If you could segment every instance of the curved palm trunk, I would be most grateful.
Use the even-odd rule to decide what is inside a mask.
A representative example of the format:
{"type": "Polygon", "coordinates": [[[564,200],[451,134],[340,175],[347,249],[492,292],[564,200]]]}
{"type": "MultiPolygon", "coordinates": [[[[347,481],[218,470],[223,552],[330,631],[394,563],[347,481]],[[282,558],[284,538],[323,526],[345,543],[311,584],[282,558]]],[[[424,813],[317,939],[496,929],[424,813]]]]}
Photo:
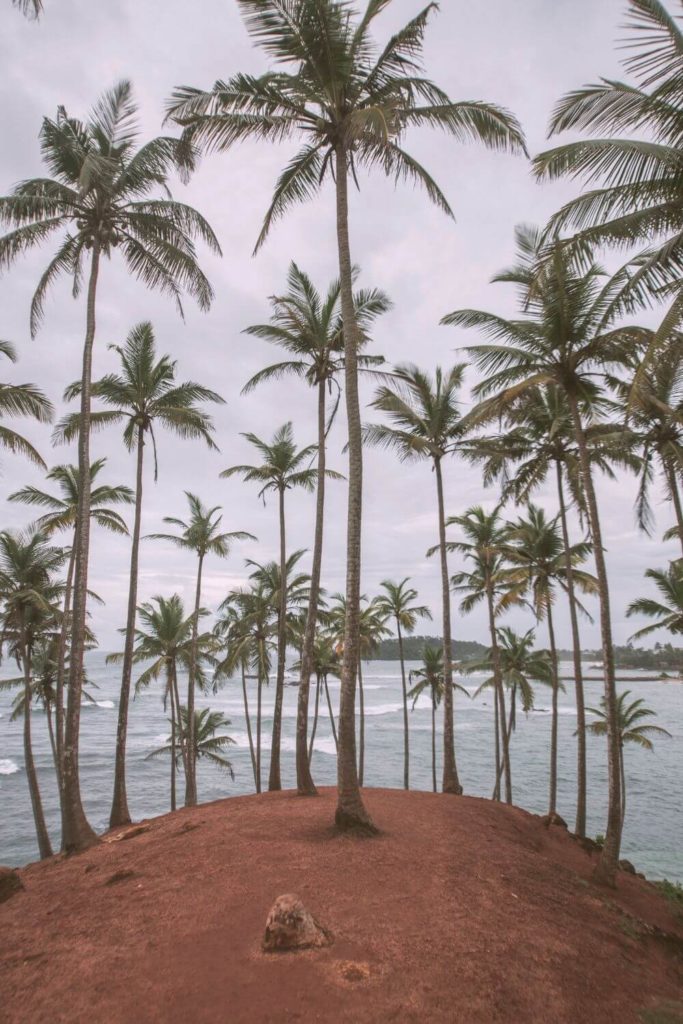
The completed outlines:
{"type": "Polygon", "coordinates": [[[323,677],[323,681],[324,685],[328,710],[335,746],[338,752],[339,743],[333,710],[328,685],[327,676],[326,673],[323,677]]]}
{"type": "Polygon", "coordinates": [[[197,801],[196,768],[195,705],[195,679],[197,655],[198,625],[201,597],[202,577],[204,554],[200,552],[199,556],[192,630],[190,660],[188,676],[187,725],[187,750],[185,806],[196,806],[197,801]]]}
{"type": "Polygon", "coordinates": [[[600,600],[600,617],[603,663],[604,667],[604,691],[607,725],[608,755],[608,813],[605,842],[595,874],[596,880],[614,887],[619,858],[621,835],[621,793],[619,731],[615,677],[614,651],[612,635],[609,590],[597,502],[593,482],[586,439],[576,396],[569,391],[568,396],[579,453],[582,481],[586,497],[589,525],[593,545],[600,600]]]}
{"type": "Polygon", "coordinates": [[[65,586],[64,600],[58,645],[55,702],[55,717],[57,777],[61,807],[63,800],[63,761],[64,739],[64,692],[66,652],[71,606],[75,560],[75,548],[76,542],[75,531],[68,563],[67,576],[65,586]]]}
{"type": "Polygon", "coordinates": [[[280,569],[280,598],[278,614],[278,650],[275,699],[274,706],[268,791],[277,791],[281,789],[280,755],[282,715],[286,650],[287,616],[286,557],[285,509],[285,490],[280,487],[279,494],[280,569]]]}
{"type": "Polygon", "coordinates": [[[244,662],[241,663],[241,676],[243,699],[246,725],[253,773],[256,787],[257,781],[257,770],[255,753],[252,733],[246,681],[246,674],[244,662]]]}
{"type": "Polygon", "coordinates": [[[683,507],[681,501],[680,493],[675,472],[671,467],[665,465],[665,470],[671,498],[675,512],[678,530],[679,540],[683,550],[683,507]]]}
{"type": "Polygon", "coordinates": [[[179,691],[177,677],[177,669],[175,661],[173,661],[172,668],[172,690],[174,698],[177,718],[176,721],[176,727],[185,777],[187,777],[188,767],[187,738],[183,735],[182,722],[180,714],[180,704],[179,691]]]}
{"type": "Polygon", "coordinates": [[[173,686],[172,670],[170,666],[167,669],[167,688],[170,696],[171,712],[171,789],[170,793],[171,801],[171,812],[176,811],[176,764],[177,748],[176,705],[173,686]]]}
{"type": "Polygon", "coordinates": [[[454,739],[452,654],[450,587],[447,559],[443,483],[440,458],[434,458],[434,465],[437,487],[439,542],[442,590],[444,687],[444,739],[442,792],[461,795],[463,790],[459,782],[456,763],[454,739]]]}
{"type": "Polygon", "coordinates": [[[24,728],[23,733],[25,766],[33,813],[40,858],[44,859],[52,856],[53,852],[44,817],[42,802],[32,749],[31,722],[31,707],[32,703],[31,684],[31,659],[25,635],[22,639],[22,659],[24,674],[24,728]]]}
{"type": "MultiPolygon", "coordinates": [[[[307,751],[307,730],[311,667],[317,620],[323,544],[326,455],[326,382],[323,378],[318,384],[318,449],[316,495],[316,512],[313,555],[309,599],[303,643],[301,653],[301,670],[297,710],[296,757],[297,790],[300,795],[307,796],[318,795],[310,770],[310,757],[307,751]]],[[[318,678],[316,702],[319,697],[320,682],[318,678]]]]}
{"type": "Polygon", "coordinates": [[[360,721],[359,736],[359,763],[358,774],[359,784],[362,788],[364,784],[365,739],[365,723],[364,700],[364,694],[362,670],[362,661],[359,657],[358,668],[358,681],[360,721]]]}
{"type": "Polygon", "coordinates": [[[353,283],[348,224],[348,176],[347,157],[343,142],[339,142],[335,150],[337,233],[340,280],[341,309],[344,328],[344,356],[345,394],[348,428],[348,454],[349,460],[347,530],[346,605],[339,717],[338,784],[338,799],[335,817],[336,826],[341,829],[360,829],[371,834],[376,830],[362,800],[356,767],[355,712],[356,673],[360,651],[359,625],[360,601],[362,499],[362,441],[358,386],[357,354],[360,338],[353,300],[353,283]]]}
{"type": "Polygon", "coordinates": [[[495,693],[498,707],[498,715],[502,736],[502,759],[497,769],[497,775],[493,798],[500,800],[500,785],[501,771],[504,776],[505,784],[505,799],[508,804],[512,804],[512,791],[511,768],[509,753],[509,733],[506,727],[506,704],[501,672],[500,657],[496,631],[493,593],[490,583],[487,583],[486,592],[490,634],[495,693]]]}
{"type": "Polygon", "coordinates": [[[396,616],[397,633],[401,671],[404,727],[404,789],[409,790],[409,728],[407,692],[402,634],[399,618],[396,616]]]}
{"type": "Polygon", "coordinates": [[[431,737],[432,755],[432,774],[433,792],[437,793],[436,757],[436,701],[434,693],[432,691],[432,712],[431,717],[432,733],[431,737]]]}
{"type": "Polygon", "coordinates": [[[131,822],[127,799],[126,784],[126,767],[125,762],[128,718],[134,646],[137,601],[139,552],[143,490],[144,433],[144,427],[139,424],[137,435],[137,460],[134,525],[131,550],[127,620],[117,727],[113,802],[110,815],[110,827],[114,828],[131,822]]]}
{"type": "Polygon", "coordinates": [[[565,557],[565,567],[572,636],[575,685],[575,695],[577,715],[577,799],[575,833],[584,838],[586,831],[586,798],[587,784],[586,761],[586,727],[585,704],[581,655],[581,647],[571,554],[561,464],[558,459],[556,467],[559,506],[565,557]]]}
{"type": "Polygon", "coordinates": [[[309,765],[312,759],[314,748],[314,744],[318,721],[319,713],[319,706],[321,683],[321,677],[320,673],[316,673],[316,687],[315,698],[314,717],[308,749],[308,757],[309,765]]]}
{"type": "Polygon", "coordinates": [[[556,813],[557,791],[558,728],[558,698],[559,686],[557,653],[555,635],[551,607],[549,602],[547,613],[548,629],[551,658],[552,706],[551,729],[550,774],[549,797],[549,814],[556,813]]]}
{"type": "Polygon", "coordinates": [[[90,429],[92,356],[96,325],[96,299],[100,254],[97,241],[93,247],[87,299],[86,328],[82,367],[79,442],[78,443],[79,489],[75,546],[74,593],[67,707],[65,719],[63,762],[62,847],[65,853],[75,852],[86,848],[97,841],[97,836],[88,822],[82,805],[79,775],[79,735],[84,663],[89,551],[90,507],[90,429]]]}

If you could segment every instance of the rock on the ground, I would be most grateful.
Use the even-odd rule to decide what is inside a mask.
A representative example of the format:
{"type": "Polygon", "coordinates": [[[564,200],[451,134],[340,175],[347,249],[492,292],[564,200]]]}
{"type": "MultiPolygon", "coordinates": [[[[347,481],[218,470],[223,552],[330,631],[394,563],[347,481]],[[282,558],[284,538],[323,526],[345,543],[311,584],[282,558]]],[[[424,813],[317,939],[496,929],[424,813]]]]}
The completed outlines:
{"type": "Polygon", "coordinates": [[[568,826],[566,822],[560,815],[555,812],[542,816],[541,820],[546,827],[550,827],[551,825],[561,827],[568,830],[568,826]]]}
{"type": "Polygon", "coordinates": [[[14,869],[4,866],[0,866],[0,904],[8,900],[18,892],[25,889],[18,874],[14,869]]]}
{"type": "Polygon", "coordinates": [[[330,943],[330,933],[320,925],[306,908],[298,896],[291,894],[285,894],[278,897],[268,915],[262,947],[265,952],[274,952],[326,946],[330,943]]]}

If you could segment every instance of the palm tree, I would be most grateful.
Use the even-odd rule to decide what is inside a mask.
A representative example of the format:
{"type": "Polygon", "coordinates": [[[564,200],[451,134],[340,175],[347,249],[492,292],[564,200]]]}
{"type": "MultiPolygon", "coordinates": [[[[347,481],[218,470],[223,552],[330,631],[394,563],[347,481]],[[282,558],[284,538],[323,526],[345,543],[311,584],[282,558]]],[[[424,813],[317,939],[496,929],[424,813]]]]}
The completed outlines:
{"type": "MultiPolygon", "coordinates": [[[[188,713],[185,706],[181,706],[179,710],[180,732],[185,737],[193,736],[188,763],[196,764],[198,760],[203,759],[229,774],[234,781],[234,772],[231,762],[223,755],[223,751],[235,742],[228,734],[215,735],[218,729],[228,726],[232,723],[220,712],[205,708],[194,711],[194,724],[191,729],[188,722],[188,713]]],[[[149,753],[144,760],[148,760],[170,753],[178,762],[179,756],[176,750],[173,732],[165,745],[149,753]]]]}
{"type": "Polygon", "coordinates": [[[392,425],[367,425],[363,431],[363,439],[368,443],[394,450],[401,461],[431,460],[436,482],[440,563],[441,568],[443,657],[446,682],[444,697],[444,737],[443,792],[461,794],[462,790],[458,777],[455,753],[453,724],[452,661],[450,590],[446,542],[442,460],[457,448],[463,436],[457,396],[464,374],[464,364],[457,365],[445,372],[438,366],[433,377],[413,364],[402,364],[393,369],[391,381],[378,389],[371,405],[389,416],[392,425]]]}
{"type": "Polygon", "coordinates": [[[272,224],[294,204],[308,200],[319,191],[325,178],[333,178],[336,197],[337,242],[345,352],[344,371],[348,431],[349,477],[347,532],[347,610],[340,706],[340,744],[336,822],[338,827],[375,831],[361,798],[356,773],[355,740],[355,702],[361,562],[362,447],[357,354],[363,338],[354,311],[352,258],[349,234],[348,186],[350,174],[357,181],[357,169],[382,169],[387,176],[422,184],[431,200],[450,216],[451,210],[441,190],[424,168],[401,147],[407,128],[422,125],[441,128],[463,141],[476,140],[493,149],[525,152],[523,135],[516,118],[498,107],[478,101],[455,103],[422,73],[421,60],[425,27],[438,5],[429,3],[378,50],[371,35],[376,20],[390,0],[370,0],[360,17],[346,0],[298,0],[284,5],[280,0],[237,0],[249,34],[277,65],[277,70],[258,76],[238,74],[206,91],[186,87],[175,90],[170,107],[171,117],[184,127],[185,142],[221,151],[248,137],[273,143],[299,136],[305,143],[286,167],[279,179],[256,246],[262,245],[272,224]]]}
{"type": "MultiPolygon", "coordinates": [[[[567,587],[567,555],[558,524],[559,515],[550,521],[542,508],[529,503],[525,517],[520,517],[516,522],[507,524],[505,554],[511,566],[507,577],[522,590],[530,590],[530,603],[538,622],[547,619],[550,655],[552,699],[549,804],[549,815],[556,814],[557,785],[559,667],[553,613],[556,586],[567,587]]],[[[587,558],[592,547],[586,543],[572,545],[568,554],[572,565],[572,579],[574,587],[590,595],[597,592],[597,581],[592,575],[579,569],[580,564],[587,558]]]]}
{"type": "Polygon", "coordinates": [[[24,757],[40,856],[41,860],[52,855],[52,848],[44,817],[38,780],[33,756],[31,728],[32,680],[32,658],[35,647],[48,630],[55,632],[60,616],[58,601],[62,591],[62,585],[55,581],[55,575],[61,568],[65,559],[65,550],[50,545],[46,536],[38,529],[24,534],[8,531],[0,531],[0,601],[2,608],[0,619],[0,645],[7,644],[23,671],[24,683],[24,757]]]}
{"type": "Polygon", "coordinates": [[[653,581],[663,600],[659,601],[648,598],[640,598],[630,603],[626,613],[629,617],[636,614],[659,620],[652,624],[644,627],[635,632],[630,639],[634,639],[650,634],[659,629],[665,629],[672,634],[683,634],[683,561],[671,562],[667,571],[650,569],[645,572],[645,577],[653,581]]]}
{"type": "MultiPolygon", "coordinates": [[[[34,384],[15,385],[3,383],[0,386],[0,446],[13,453],[22,455],[31,462],[45,469],[47,468],[44,461],[33,445],[21,435],[1,424],[2,417],[28,416],[42,423],[51,422],[54,412],[52,404],[34,384]]],[[[16,353],[14,347],[8,341],[0,341],[0,355],[4,356],[12,362],[16,362],[16,353]]]]}
{"type": "MultiPolygon", "coordinates": [[[[260,383],[292,376],[305,380],[317,393],[318,429],[316,499],[316,511],[310,593],[301,653],[296,742],[297,789],[300,795],[317,795],[311,773],[307,736],[309,692],[319,595],[323,545],[326,457],[326,439],[338,405],[338,399],[327,421],[327,395],[344,369],[344,347],[343,326],[340,311],[340,281],[333,281],[323,299],[310,278],[292,261],[287,278],[288,291],[270,298],[272,312],[270,322],[249,327],[246,333],[283,347],[292,358],[269,366],[255,374],[242,389],[246,394],[260,383]]],[[[368,340],[368,328],[376,317],[390,308],[389,299],[377,289],[354,294],[355,311],[364,345],[368,340]]],[[[359,352],[357,358],[360,369],[382,364],[384,358],[359,352]]]]}
{"type": "Polygon", "coordinates": [[[404,789],[409,789],[409,735],[407,690],[403,641],[403,630],[408,634],[413,633],[419,618],[432,619],[430,610],[426,606],[413,604],[418,597],[417,591],[409,586],[410,578],[406,577],[398,583],[391,580],[383,580],[380,585],[384,592],[376,599],[386,618],[393,618],[396,625],[401,672],[404,726],[404,789]]]}
{"type": "Polygon", "coordinates": [[[165,540],[182,549],[194,552],[198,559],[192,629],[190,659],[188,667],[187,738],[188,760],[186,774],[185,806],[195,806],[197,801],[196,780],[196,764],[191,752],[195,749],[195,738],[193,730],[197,720],[195,712],[195,688],[198,657],[198,626],[201,608],[202,575],[205,558],[210,554],[224,559],[229,556],[232,542],[238,540],[256,540],[253,534],[243,531],[219,532],[222,516],[218,514],[221,507],[206,508],[198,497],[186,491],[190,512],[189,521],[184,521],[175,517],[164,517],[163,522],[176,527],[181,531],[179,535],[160,533],[148,535],[153,539],[165,540]]]}
{"type": "Polygon", "coordinates": [[[74,295],[78,295],[87,272],[86,327],[83,353],[78,461],[81,484],[77,525],[69,693],[65,726],[63,846],[67,852],[85,848],[97,839],[82,808],[78,769],[78,748],[85,634],[89,543],[89,519],[90,413],[93,343],[95,338],[97,290],[101,260],[120,250],[128,270],[147,286],[170,294],[179,305],[183,290],[196,299],[202,309],[208,309],[213,295],[209,283],[197,264],[194,238],[203,239],[215,252],[221,252],[210,226],[195,210],[168,197],[168,174],[178,165],[180,141],[160,136],[137,149],[136,107],[129,82],[123,81],[102,96],[86,122],[70,117],[62,106],[54,120],[45,117],[40,135],[43,156],[53,177],[32,179],[18,184],[10,195],[0,198],[0,222],[11,228],[0,240],[0,268],[8,267],[20,256],[59,231],[62,235],[59,246],[39,282],[31,304],[30,329],[35,334],[42,320],[45,294],[60,274],[72,276],[74,295]],[[164,198],[153,197],[159,190],[164,198]]]}
{"type": "MultiPolygon", "coordinates": [[[[139,554],[143,492],[143,474],[145,439],[148,435],[153,445],[155,481],[158,473],[156,441],[153,424],[159,424],[183,439],[202,439],[211,449],[218,450],[211,436],[214,430],[210,417],[199,403],[224,401],[217,393],[192,381],[176,383],[177,362],[165,355],[157,359],[154,331],[151,322],[142,322],[131,330],[123,347],[116,345],[108,346],[120,357],[121,373],[108,375],[92,384],[91,395],[109,408],[91,413],[91,427],[124,422],[123,442],[128,451],[136,451],[135,513],[131,549],[126,635],[118,713],[113,801],[110,816],[110,828],[118,827],[131,822],[126,791],[125,756],[137,599],[139,554]]],[[[77,414],[64,419],[57,429],[59,438],[66,441],[78,435],[80,418],[77,414]]],[[[67,389],[64,397],[68,400],[80,394],[80,381],[67,389]]]]}
{"type": "MultiPolygon", "coordinates": [[[[259,496],[265,500],[265,494],[275,492],[278,497],[280,548],[280,579],[286,579],[287,569],[285,503],[286,491],[299,486],[313,492],[317,478],[317,470],[305,465],[317,452],[317,445],[310,445],[302,449],[296,447],[291,423],[286,423],[276,431],[270,445],[251,433],[242,434],[254,447],[264,460],[258,465],[235,465],[223,471],[220,477],[229,477],[239,473],[246,482],[254,482],[260,485],[259,496]]],[[[286,587],[280,587],[278,617],[278,655],[269,780],[269,790],[281,790],[280,765],[280,741],[287,635],[287,600],[286,587]]],[[[339,479],[339,474],[325,468],[325,476],[339,479]]]]}
{"type": "MultiPolygon", "coordinates": [[[[634,743],[649,751],[654,749],[650,736],[654,733],[671,737],[667,730],[659,726],[639,724],[646,718],[657,715],[655,711],[646,707],[642,697],[627,704],[627,698],[632,694],[628,689],[619,695],[617,702],[619,729],[621,789],[621,828],[623,829],[626,805],[626,794],[624,760],[624,744],[634,743]]],[[[595,735],[603,736],[608,734],[608,715],[603,696],[600,709],[588,708],[589,712],[596,716],[597,720],[588,724],[586,729],[595,735]]]]}
{"type": "Polygon", "coordinates": [[[635,34],[623,64],[636,83],[601,79],[600,83],[569,92],[556,106],[550,124],[550,134],[580,129],[598,137],[581,139],[539,154],[533,161],[537,178],[551,180],[566,176],[602,183],[569,202],[553,217],[550,227],[553,232],[570,227],[578,229],[577,242],[623,247],[644,246],[614,301],[623,310],[648,302],[648,296],[673,298],[672,304],[651,341],[650,354],[664,347],[683,316],[683,293],[680,280],[680,261],[683,254],[682,182],[678,173],[680,132],[683,125],[683,106],[680,84],[683,67],[683,36],[677,19],[668,12],[661,0],[629,0],[630,28],[635,34]]]}
{"type": "Polygon", "coordinates": [[[512,321],[480,310],[459,310],[443,318],[443,323],[479,329],[493,339],[494,344],[473,346],[468,349],[484,378],[474,389],[475,396],[485,400],[467,417],[470,423],[485,422],[502,414],[508,405],[539,386],[554,385],[560,389],[569,407],[578,455],[582,488],[598,578],[605,695],[611,723],[608,747],[609,791],[606,839],[596,873],[597,880],[613,886],[619,858],[620,827],[619,756],[617,729],[615,671],[609,589],[601,527],[582,406],[595,400],[600,391],[599,376],[607,367],[624,360],[624,352],[643,341],[643,331],[638,328],[609,328],[616,311],[614,300],[627,276],[624,271],[606,280],[586,247],[577,252],[560,241],[544,247],[537,228],[517,228],[519,263],[495,278],[519,285],[525,316],[512,321]]]}
{"type": "Polygon", "coordinates": [[[308,758],[310,763],[315,747],[315,737],[317,729],[321,686],[324,686],[330,722],[335,748],[339,747],[334,714],[331,702],[328,684],[329,675],[340,677],[340,663],[333,639],[318,632],[315,637],[315,641],[313,649],[312,668],[316,676],[316,686],[315,707],[313,723],[308,750],[308,758]]]}
{"type": "Polygon", "coordinates": [[[43,4],[42,0],[12,0],[12,5],[16,7],[27,17],[33,20],[37,20],[43,12],[43,4]]]}
{"type": "Polygon", "coordinates": [[[444,694],[445,678],[443,652],[442,648],[425,645],[422,654],[422,664],[420,668],[411,670],[409,676],[411,687],[407,695],[413,699],[413,710],[418,699],[427,689],[431,700],[431,738],[432,760],[432,782],[433,792],[437,793],[436,754],[436,710],[444,694]]]}
{"type": "MultiPolygon", "coordinates": [[[[48,510],[36,520],[36,526],[47,536],[66,530],[70,530],[72,538],[70,546],[57,653],[55,692],[55,720],[57,773],[61,798],[63,779],[64,739],[64,685],[66,676],[67,642],[70,620],[76,545],[76,529],[80,488],[78,466],[61,464],[48,471],[46,479],[58,485],[59,494],[52,494],[32,486],[27,486],[9,495],[8,500],[48,510]]],[[[110,485],[95,483],[106,463],[102,457],[91,464],[89,473],[90,493],[90,518],[98,526],[119,535],[128,535],[128,529],[124,520],[112,506],[132,503],[135,499],[132,490],[124,485],[110,485]]]]}

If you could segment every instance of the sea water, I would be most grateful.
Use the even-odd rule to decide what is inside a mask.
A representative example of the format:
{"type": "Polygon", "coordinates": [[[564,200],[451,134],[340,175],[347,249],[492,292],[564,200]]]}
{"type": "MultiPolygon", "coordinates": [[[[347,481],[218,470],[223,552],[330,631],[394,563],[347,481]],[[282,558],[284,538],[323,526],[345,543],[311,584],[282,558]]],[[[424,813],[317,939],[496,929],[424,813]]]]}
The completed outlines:
{"type": "MultiPolygon", "coordinates": [[[[643,699],[658,715],[653,721],[669,730],[673,737],[654,736],[654,753],[629,743],[626,748],[627,811],[622,854],[650,877],[683,881],[683,815],[680,808],[683,785],[683,682],[619,681],[617,687],[643,699]]],[[[82,706],[80,762],[81,789],[86,812],[95,829],[106,829],[111,802],[120,669],[106,665],[103,653],[90,653],[86,662],[95,704],[82,706]]],[[[151,751],[165,744],[169,734],[168,711],[163,708],[161,682],[143,691],[131,702],[128,732],[127,785],[130,810],[135,819],[166,813],[170,808],[170,756],[146,760],[151,751]]],[[[403,787],[403,719],[399,662],[375,661],[364,664],[365,724],[365,785],[382,787],[403,787]]],[[[10,721],[12,693],[0,691],[0,864],[20,865],[38,858],[23,756],[22,720],[10,721]]],[[[455,694],[455,734],[458,771],[466,794],[490,797],[494,780],[493,707],[491,690],[473,698],[483,676],[461,678],[470,695],[455,694]]],[[[534,813],[547,812],[551,713],[549,689],[538,685],[534,711],[525,715],[519,711],[511,746],[514,803],[534,813]]],[[[214,694],[198,695],[197,705],[222,712],[231,722],[225,730],[235,741],[227,750],[236,778],[204,762],[198,765],[198,795],[202,802],[255,791],[240,680],[234,679],[214,694]]],[[[576,715],[572,681],[559,697],[558,811],[572,828],[575,813],[576,715]]],[[[410,788],[431,789],[431,703],[422,696],[410,714],[410,788]]],[[[55,845],[59,844],[57,796],[45,713],[32,711],[33,747],[46,816],[55,845]]],[[[588,735],[588,835],[604,834],[606,819],[607,766],[605,738],[588,735]]],[[[323,693],[311,769],[316,782],[325,786],[336,782],[335,744],[323,693]]],[[[295,785],[296,685],[285,687],[282,738],[282,787],[295,785]]],[[[262,737],[262,775],[267,786],[274,683],[264,689],[262,737]]],[[[601,682],[585,682],[587,706],[599,706],[601,682]]],[[[328,683],[335,716],[338,710],[340,680],[330,678],[328,683]]],[[[252,727],[255,731],[256,681],[248,681],[252,727]]],[[[437,780],[441,763],[441,708],[437,718],[437,780]]],[[[181,800],[184,780],[179,772],[178,791],[181,800]]],[[[18,674],[3,666],[4,677],[18,674]]],[[[564,665],[561,674],[570,675],[570,665],[564,665]]]]}

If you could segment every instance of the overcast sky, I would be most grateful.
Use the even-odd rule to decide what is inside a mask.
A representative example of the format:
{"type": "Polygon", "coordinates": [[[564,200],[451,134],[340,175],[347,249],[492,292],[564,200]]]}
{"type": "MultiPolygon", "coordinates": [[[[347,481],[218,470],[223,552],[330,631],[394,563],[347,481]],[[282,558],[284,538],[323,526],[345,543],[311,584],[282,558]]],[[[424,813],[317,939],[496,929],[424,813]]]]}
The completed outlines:
{"type": "MultiPolygon", "coordinates": [[[[159,350],[178,359],[178,379],[194,379],[221,392],[227,404],[214,412],[220,454],[159,432],[159,481],[146,468],[143,534],[160,530],[164,514],[185,517],[184,489],[224,509],[224,529],[252,531],[259,542],[236,545],[228,562],[208,561],[203,601],[214,608],[230,588],[245,582],[244,557],[268,561],[277,555],[277,511],[274,503],[262,505],[253,486],[217,477],[225,466],[252,461],[252,451],[239,432],[252,431],[266,439],[289,418],[301,446],[315,441],[315,396],[303,383],[272,384],[242,398],[240,388],[255,371],[279,357],[274,347],[243,335],[244,327],[268,319],[268,296],[283,289],[289,261],[296,260],[323,290],[337,272],[333,193],[329,184],[314,202],[293,211],[275,229],[256,259],[250,256],[277,175],[295,147],[248,144],[205,160],[189,186],[175,186],[175,196],[196,206],[209,220],[223,245],[223,259],[201,254],[217,296],[210,314],[201,314],[189,302],[183,323],[171,303],[126,276],[116,259],[104,266],[100,279],[94,377],[116,368],[107,343],[121,343],[136,322],[152,320],[159,350]]],[[[411,360],[428,369],[462,359],[456,349],[475,337],[438,324],[443,313],[467,305],[512,314],[515,300],[507,286],[488,284],[492,274],[512,260],[514,226],[521,222],[541,223],[577,189],[569,183],[541,187],[532,180],[527,161],[460,145],[436,132],[413,132],[406,145],[434,173],[456,213],[456,224],[431,207],[424,194],[374,176],[350,197],[352,256],[362,269],[362,284],[384,288],[395,306],[377,325],[373,349],[392,362],[411,360]]],[[[19,180],[42,173],[38,141],[41,118],[64,105],[71,115],[84,116],[102,91],[124,77],[132,80],[139,103],[142,139],[159,133],[165,102],[176,85],[209,88],[216,78],[266,69],[265,59],[250,43],[233,0],[46,0],[43,20],[30,24],[4,0],[0,8],[0,190],[7,191],[19,180]]],[[[624,17],[623,0],[444,0],[426,36],[427,74],[455,99],[484,99],[506,105],[522,120],[532,154],[543,147],[551,106],[566,91],[602,77],[620,77],[616,43],[624,17]]],[[[370,451],[366,454],[363,589],[371,597],[382,579],[409,576],[437,618],[439,610],[438,564],[424,553],[436,541],[435,482],[427,464],[399,465],[389,453],[370,451]]],[[[20,358],[14,368],[3,362],[2,379],[40,384],[63,414],[62,388],[80,374],[85,302],[72,300],[66,279],[56,286],[47,303],[45,324],[34,342],[28,334],[30,296],[51,252],[48,244],[0,279],[0,336],[15,342],[20,358]]],[[[646,567],[662,567],[677,551],[658,539],[673,519],[660,493],[655,536],[650,540],[637,532],[632,511],[635,481],[625,478],[599,487],[612,588],[615,641],[623,643],[638,624],[624,617],[628,602],[648,588],[641,580],[646,567]]],[[[95,530],[92,539],[91,585],[107,602],[92,615],[103,648],[119,646],[116,630],[125,622],[129,542],[95,530]]],[[[142,544],[139,600],[176,591],[191,605],[195,565],[192,556],[150,539],[142,544]]],[[[344,589],[345,483],[329,483],[323,582],[328,591],[344,589]]],[[[42,475],[19,458],[1,454],[2,525],[20,528],[30,519],[27,510],[4,499],[20,485],[42,485],[42,475]]],[[[483,489],[479,472],[453,460],[446,471],[447,511],[455,515],[475,503],[494,504],[495,495],[483,489]]],[[[95,436],[92,457],[107,456],[106,480],[134,485],[134,458],[123,449],[120,428],[95,436]]],[[[313,533],[314,498],[292,493],[287,508],[289,549],[309,547],[313,533]]],[[[50,428],[14,422],[39,448],[49,464],[76,460],[76,449],[50,449],[50,428]]],[[[383,37],[420,10],[420,0],[396,0],[376,24],[383,37]]],[[[454,637],[487,641],[484,613],[454,614],[454,637]]],[[[330,438],[329,465],[344,472],[342,417],[330,438]]],[[[568,618],[563,607],[558,613],[559,642],[569,645],[568,618]]],[[[599,645],[597,625],[583,625],[584,646],[599,645]]],[[[536,499],[555,512],[552,487],[536,499]]],[[[509,624],[529,628],[528,617],[516,612],[509,624]]]]}

